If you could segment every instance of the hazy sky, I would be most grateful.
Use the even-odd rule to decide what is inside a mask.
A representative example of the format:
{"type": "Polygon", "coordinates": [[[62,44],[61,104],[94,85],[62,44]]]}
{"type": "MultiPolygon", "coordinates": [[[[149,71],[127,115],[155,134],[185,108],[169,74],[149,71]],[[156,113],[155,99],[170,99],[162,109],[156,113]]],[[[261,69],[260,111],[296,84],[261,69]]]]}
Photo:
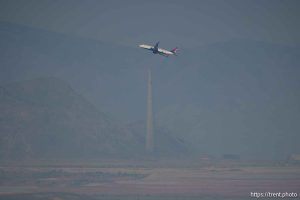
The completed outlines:
{"type": "Polygon", "coordinates": [[[300,151],[299,146],[300,91],[299,49],[300,39],[300,0],[227,0],[185,1],[181,0],[163,1],[142,1],[42,0],[8,0],[0,1],[0,84],[46,76],[54,76],[65,81],[103,112],[110,114],[125,123],[145,120],[146,116],[147,72],[146,68],[152,68],[155,125],[159,124],[174,134],[184,137],[203,152],[210,154],[234,153],[272,158],[286,156],[300,151]],[[179,46],[179,56],[166,58],[140,49],[137,45],[141,43],[152,44],[159,40],[162,47],[168,49],[179,46]]]}
{"type": "Polygon", "coordinates": [[[265,0],[230,0],[180,1],[176,0],[168,1],[99,1],[89,0],[85,1],[71,0],[56,0],[48,1],[30,0],[24,1],[0,0],[0,20],[12,22],[64,33],[78,35],[85,37],[92,38],[104,41],[128,45],[135,45],[141,42],[152,42],[158,40],[162,41],[169,46],[177,45],[186,48],[219,41],[224,41],[233,38],[244,38],[269,41],[277,43],[293,44],[300,42],[300,16],[299,11],[300,5],[300,1],[296,0],[288,0],[284,1],[273,0],[269,1],[265,0]]]}

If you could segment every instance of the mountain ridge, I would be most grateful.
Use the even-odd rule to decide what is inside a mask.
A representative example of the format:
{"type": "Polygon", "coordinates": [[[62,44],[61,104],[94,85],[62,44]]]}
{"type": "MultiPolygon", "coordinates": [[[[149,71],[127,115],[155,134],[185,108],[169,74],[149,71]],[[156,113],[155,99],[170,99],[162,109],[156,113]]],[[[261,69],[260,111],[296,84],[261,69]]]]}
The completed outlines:
{"type": "Polygon", "coordinates": [[[298,153],[300,150],[295,142],[299,139],[298,133],[300,129],[298,124],[300,95],[298,90],[300,86],[299,77],[299,46],[292,47],[261,41],[254,41],[246,39],[236,39],[195,48],[179,47],[178,57],[167,58],[161,57],[140,49],[134,43],[132,48],[111,44],[104,44],[99,41],[58,34],[54,32],[45,32],[35,29],[28,34],[22,28],[10,38],[10,28],[6,27],[0,34],[1,45],[0,50],[2,57],[0,64],[2,68],[0,79],[3,84],[17,80],[30,79],[42,76],[55,76],[68,82],[102,112],[108,113],[122,122],[130,123],[134,121],[145,120],[147,88],[147,68],[152,69],[154,121],[157,126],[168,130],[172,136],[184,139],[189,145],[193,144],[196,154],[202,153],[220,156],[224,153],[237,153],[246,158],[283,158],[292,153],[298,153]],[[276,151],[278,146],[282,146],[281,150],[276,151]]]}
{"type": "MultiPolygon", "coordinates": [[[[66,82],[56,78],[50,77],[45,77],[37,79],[17,82],[1,86],[0,93],[0,159],[24,159],[28,158],[35,159],[51,159],[55,158],[74,159],[81,159],[90,158],[94,159],[115,157],[116,158],[134,158],[142,156],[146,153],[144,150],[144,130],[140,129],[134,132],[130,129],[117,122],[105,114],[99,111],[83,97],[75,92],[66,82]]],[[[176,144],[165,143],[169,155],[172,155],[172,149],[176,149],[176,144]]],[[[165,151],[158,151],[155,156],[163,155],[165,151]]],[[[171,135],[167,135],[165,140],[167,141],[173,137],[171,135]]]]}

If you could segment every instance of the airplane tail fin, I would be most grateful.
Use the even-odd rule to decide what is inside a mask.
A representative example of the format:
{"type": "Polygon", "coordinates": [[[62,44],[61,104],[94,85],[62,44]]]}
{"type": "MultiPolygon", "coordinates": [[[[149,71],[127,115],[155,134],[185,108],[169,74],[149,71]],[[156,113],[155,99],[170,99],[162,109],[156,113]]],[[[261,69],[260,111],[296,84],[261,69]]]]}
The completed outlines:
{"type": "Polygon", "coordinates": [[[178,55],[176,53],[178,49],[178,47],[176,47],[171,50],[170,51],[176,55],[178,55]]]}
{"type": "Polygon", "coordinates": [[[159,41],[155,44],[154,48],[157,49],[158,49],[159,41]]]}

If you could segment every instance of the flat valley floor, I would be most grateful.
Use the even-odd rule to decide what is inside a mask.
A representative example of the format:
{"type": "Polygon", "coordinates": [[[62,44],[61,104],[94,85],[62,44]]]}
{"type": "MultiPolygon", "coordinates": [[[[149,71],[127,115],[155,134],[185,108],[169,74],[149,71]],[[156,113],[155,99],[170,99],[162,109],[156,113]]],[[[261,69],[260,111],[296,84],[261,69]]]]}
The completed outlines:
{"type": "Polygon", "coordinates": [[[124,200],[130,199],[151,200],[156,199],[160,200],[167,199],[257,199],[252,193],[266,193],[264,192],[298,194],[297,198],[289,198],[285,197],[284,199],[298,199],[300,194],[300,165],[296,163],[257,161],[248,162],[242,161],[210,160],[188,161],[151,160],[149,161],[89,161],[83,162],[41,161],[13,162],[1,164],[0,169],[0,199],[11,200],[21,199],[25,200],[29,199],[36,200],[67,200],[71,199],[100,200],[104,199],[113,200],[117,199],[124,200]]]}

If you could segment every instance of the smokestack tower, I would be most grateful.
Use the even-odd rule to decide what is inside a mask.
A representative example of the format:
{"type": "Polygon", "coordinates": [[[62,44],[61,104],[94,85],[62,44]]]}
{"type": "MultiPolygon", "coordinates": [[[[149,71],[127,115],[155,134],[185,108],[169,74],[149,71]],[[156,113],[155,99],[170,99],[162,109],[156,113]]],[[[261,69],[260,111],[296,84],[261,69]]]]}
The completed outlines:
{"type": "Polygon", "coordinates": [[[152,153],[154,149],[153,131],[153,119],[152,102],[152,85],[151,74],[151,70],[149,67],[148,72],[148,87],[147,104],[147,117],[146,134],[146,150],[148,153],[152,153]]]}

